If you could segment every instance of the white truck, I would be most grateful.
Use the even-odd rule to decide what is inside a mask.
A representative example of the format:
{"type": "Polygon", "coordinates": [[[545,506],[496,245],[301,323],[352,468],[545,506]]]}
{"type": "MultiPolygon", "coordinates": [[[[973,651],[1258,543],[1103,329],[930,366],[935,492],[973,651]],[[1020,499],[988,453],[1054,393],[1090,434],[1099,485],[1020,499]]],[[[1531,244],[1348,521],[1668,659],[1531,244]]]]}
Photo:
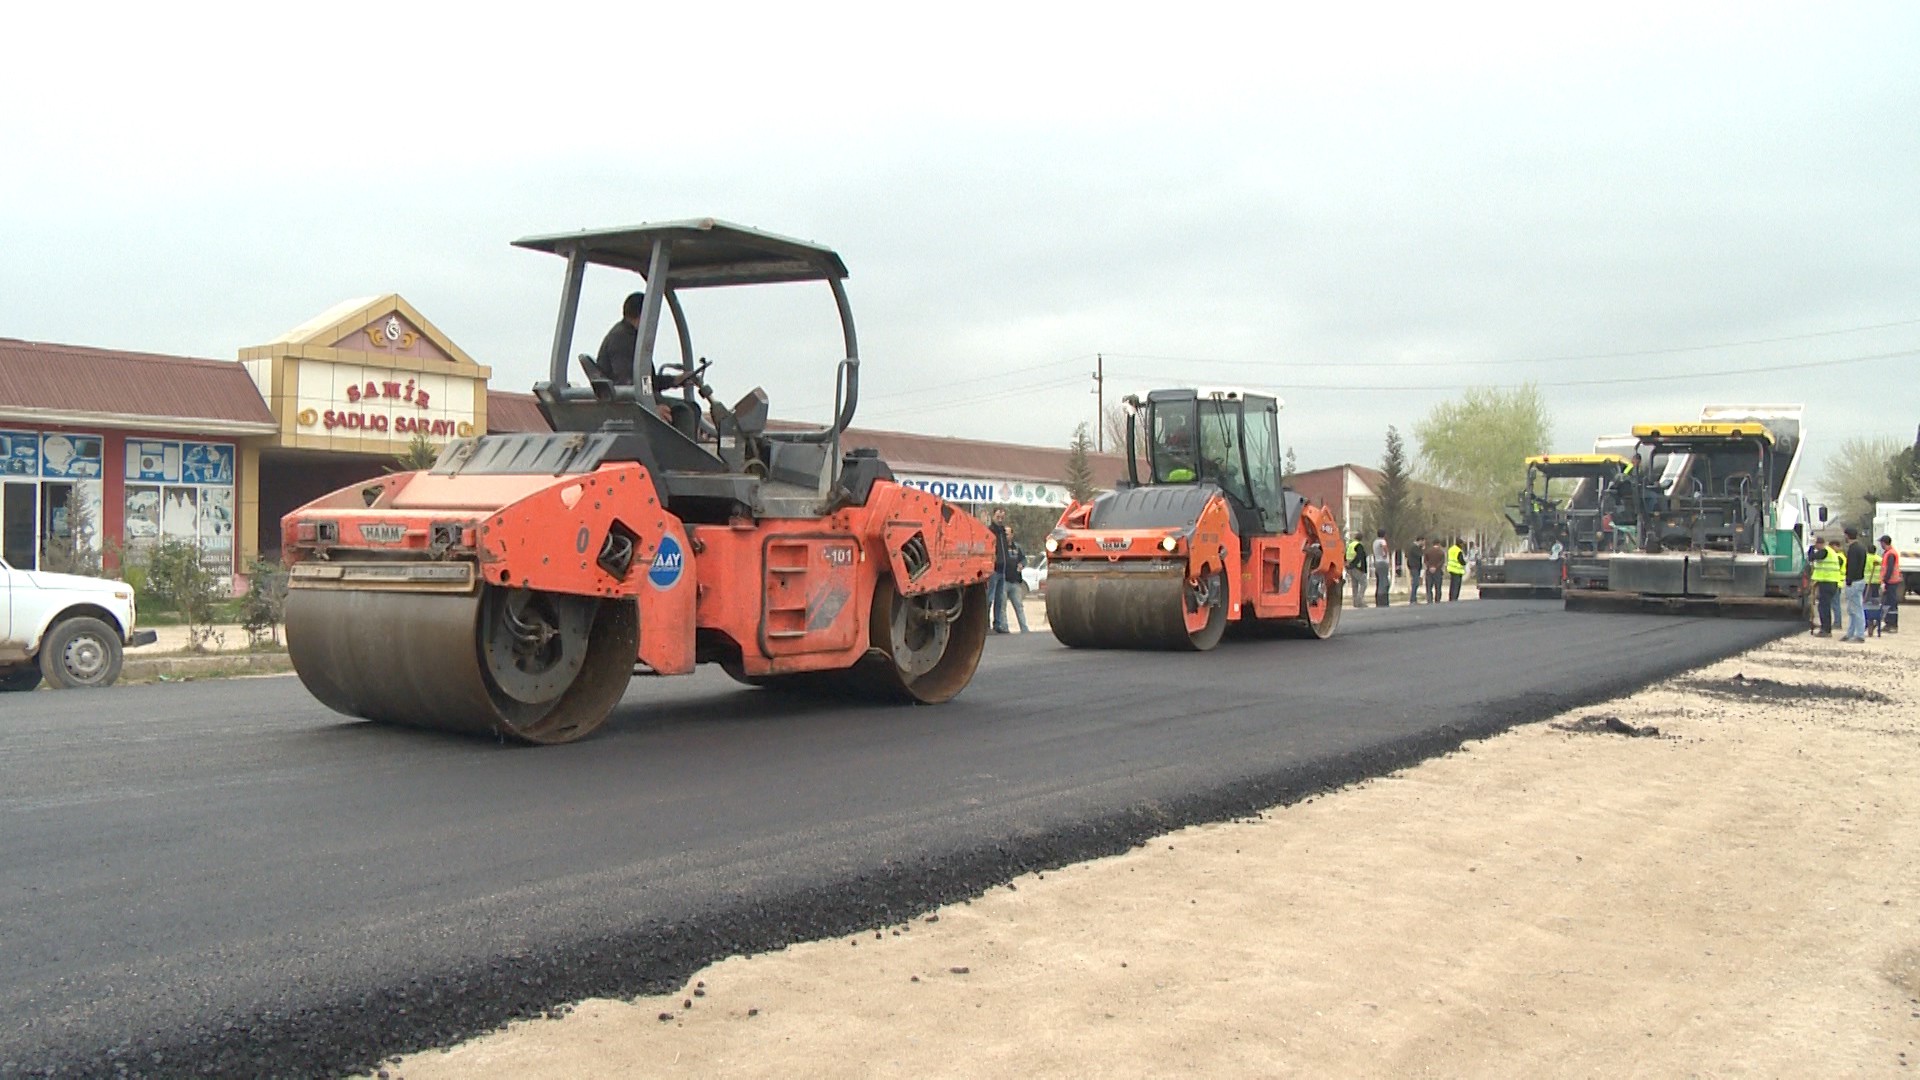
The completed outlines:
{"type": "Polygon", "coordinates": [[[0,691],[32,691],[44,680],[55,688],[104,687],[112,684],[120,675],[124,648],[152,643],[157,638],[153,630],[136,630],[134,590],[124,582],[68,574],[17,570],[0,561],[0,691]]]}
{"type": "Polygon", "coordinates": [[[1920,592],[1920,503],[1897,503],[1885,502],[1877,505],[1872,530],[1872,540],[1876,545],[1880,536],[1891,536],[1894,550],[1898,552],[1908,595],[1920,592]]]}

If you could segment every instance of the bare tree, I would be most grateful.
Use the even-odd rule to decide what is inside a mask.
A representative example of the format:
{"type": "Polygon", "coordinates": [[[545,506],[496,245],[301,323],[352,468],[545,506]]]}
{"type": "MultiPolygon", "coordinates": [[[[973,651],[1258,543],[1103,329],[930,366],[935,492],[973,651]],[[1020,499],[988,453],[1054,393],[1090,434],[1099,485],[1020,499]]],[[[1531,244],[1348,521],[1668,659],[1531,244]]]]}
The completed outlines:
{"type": "Polygon", "coordinates": [[[1102,428],[1105,438],[1105,445],[1108,452],[1124,453],[1126,446],[1127,415],[1124,404],[1117,402],[1107,405],[1102,418],[1102,428]]]}
{"type": "Polygon", "coordinates": [[[1902,449],[1899,439],[1883,436],[1856,436],[1843,441],[1827,460],[1822,472],[1821,486],[1829,501],[1830,510],[1844,523],[1859,525],[1863,531],[1871,526],[1875,503],[1889,496],[1890,467],[1902,449]]]}

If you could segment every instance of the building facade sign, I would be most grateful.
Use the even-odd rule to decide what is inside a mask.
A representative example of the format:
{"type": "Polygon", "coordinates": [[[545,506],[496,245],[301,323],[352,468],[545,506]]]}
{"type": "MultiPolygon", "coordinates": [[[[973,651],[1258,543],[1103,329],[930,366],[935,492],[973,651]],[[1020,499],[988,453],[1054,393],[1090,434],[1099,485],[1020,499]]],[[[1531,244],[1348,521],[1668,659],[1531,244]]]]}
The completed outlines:
{"type": "Polygon", "coordinates": [[[478,403],[476,396],[484,392],[484,383],[465,375],[423,372],[416,373],[352,363],[301,363],[294,405],[296,432],[341,435],[363,434],[373,438],[397,438],[404,441],[421,434],[438,441],[474,435],[478,403]]]}
{"type": "Polygon", "coordinates": [[[896,479],[905,486],[923,490],[952,502],[982,505],[1009,505],[1065,508],[1072,500],[1064,484],[1053,484],[1022,480],[943,476],[923,474],[897,474],[896,479]]]}

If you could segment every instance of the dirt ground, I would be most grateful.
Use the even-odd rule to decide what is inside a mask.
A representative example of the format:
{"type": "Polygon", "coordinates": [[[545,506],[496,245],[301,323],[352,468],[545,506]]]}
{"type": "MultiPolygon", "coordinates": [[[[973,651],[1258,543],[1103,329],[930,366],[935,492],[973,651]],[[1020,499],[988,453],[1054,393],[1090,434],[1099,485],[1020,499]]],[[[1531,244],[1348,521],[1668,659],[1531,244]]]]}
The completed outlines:
{"type": "Polygon", "coordinates": [[[1518,729],[1406,771],[1250,820],[1184,830],[1125,855],[1030,877],[899,927],[711,965],[673,996],[582,1003],[563,1019],[525,1023],[459,1047],[401,1059],[388,1072],[408,1078],[529,1077],[1591,1075],[1821,1076],[1900,1075],[1920,1053],[1920,870],[1918,633],[1845,646],[1836,639],[1792,638],[1609,705],[1518,729]],[[1657,725],[1657,738],[1619,732],[1657,725]]]}

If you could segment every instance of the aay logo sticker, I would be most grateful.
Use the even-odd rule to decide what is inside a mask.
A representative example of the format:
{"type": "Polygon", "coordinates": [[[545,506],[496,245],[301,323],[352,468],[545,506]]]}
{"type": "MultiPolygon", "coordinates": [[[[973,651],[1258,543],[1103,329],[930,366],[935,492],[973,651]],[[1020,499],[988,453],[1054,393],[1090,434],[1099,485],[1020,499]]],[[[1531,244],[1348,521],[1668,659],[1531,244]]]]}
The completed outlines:
{"type": "Polygon", "coordinates": [[[664,590],[672,588],[680,580],[684,567],[684,554],[677,540],[672,535],[664,535],[661,540],[648,572],[648,579],[654,587],[664,590]]]}

